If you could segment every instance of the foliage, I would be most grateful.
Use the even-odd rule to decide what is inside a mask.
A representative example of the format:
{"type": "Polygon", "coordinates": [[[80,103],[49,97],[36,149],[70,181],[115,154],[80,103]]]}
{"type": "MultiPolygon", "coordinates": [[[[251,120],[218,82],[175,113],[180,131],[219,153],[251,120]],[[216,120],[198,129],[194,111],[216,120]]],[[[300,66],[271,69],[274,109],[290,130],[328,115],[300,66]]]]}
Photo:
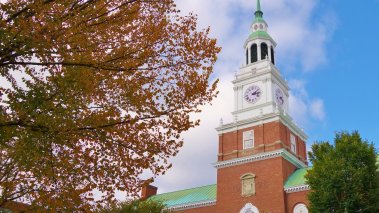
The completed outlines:
{"type": "Polygon", "coordinates": [[[149,200],[142,201],[138,200],[133,200],[131,201],[124,202],[111,206],[112,207],[101,208],[103,209],[97,211],[97,213],[166,213],[169,211],[164,210],[165,206],[165,205],[160,202],[149,200]]]}
{"type": "Polygon", "coordinates": [[[378,194],[379,186],[378,177],[379,179],[378,168],[376,164],[377,155],[376,157],[374,146],[366,141],[362,140],[358,132],[348,133],[343,132],[336,135],[334,146],[326,142],[315,144],[312,147],[312,152],[308,153],[313,166],[306,176],[308,183],[312,189],[308,195],[311,206],[311,212],[317,213],[332,212],[379,212],[379,198],[378,194]]]}
{"type": "Polygon", "coordinates": [[[89,211],[94,203],[92,191],[96,188],[103,196],[96,203],[113,202],[115,190],[125,191],[134,196],[142,184],[147,183],[138,177],[143,172],[149,171],[153,177],[164,173],[171,166],[167,161],[169,157],[176,155],[183,142],[180,138],[181,133],[199,124],[198,120],[189,119],[191,113],[200,111],[198,107],[208,103],[216,96],[216,82],[209,82],[219,50],[215,40],[209,38],[209,30],[197,30],[195,15],[180,16],[172,0],[153,1],[143,0],[12,0],[0,4],[0,138],[1,161],[8,162],[0,165],[0,185],[6,193],[1,194],[0,207],[4,201],[22,198],[29,200],[34,205],[40,205],[53,211],[89,211]],[[5,171],[13,171],[11,175],[5,171]]]}

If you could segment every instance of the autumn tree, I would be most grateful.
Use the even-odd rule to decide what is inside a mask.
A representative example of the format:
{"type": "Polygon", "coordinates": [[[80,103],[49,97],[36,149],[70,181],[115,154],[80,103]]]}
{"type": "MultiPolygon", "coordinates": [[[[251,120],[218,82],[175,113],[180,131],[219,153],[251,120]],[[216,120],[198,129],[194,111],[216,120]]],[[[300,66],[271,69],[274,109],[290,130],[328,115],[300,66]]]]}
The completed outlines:
{"type": "Polygon", "coordinates": [[[182,132],[199,124],[199,120],[192,120],[189,114],[200,111],[199,106],[209,103],[216,94],[216,80],[210,79],[219,49],[214,39],[209,38],[209,29],[198,30],[196,17],[192,14],[181,16],[172,0],[149,1],[145,0],[10,0],[0,4],[0,151],[4,168],[0,170],[0,186],[2,190],[0,206],[5,202],[19,198],[28,199],[33,205],[56,211],[89,211],[95,203],[113,202],[115,190],[127,191],[129,195],[136,195],[141,185],[147,183],[139,178],[143,172],[151,173],[153,177],[163,174],[171,166],[168,162],[169,157],[176,155],[183,142],[180,136],[182,132]],[[102,198],[95,202],[92,192],[96,189],[102,198]],[[14,175],[10,175],[5,171],[12,171],[14,175]]]}
{"type": "Polygon", "coordinates": [[[311,212],[317,213],[332,212],[337,212],[350,213],[361,212],[374,213],[379,212],[379,171],[376,165],[377,158],[374,147],[366,141],[362,140],[358,132],[350,133],[337,133],[335,140],[335,145],[332,145],[327,142],[319,143],[313,145],[312,150],[309,154],[310,161],[312,162],[313,166],[306,176],[307,181],[311,188],[308,198],[310,202],[311,212]]]}

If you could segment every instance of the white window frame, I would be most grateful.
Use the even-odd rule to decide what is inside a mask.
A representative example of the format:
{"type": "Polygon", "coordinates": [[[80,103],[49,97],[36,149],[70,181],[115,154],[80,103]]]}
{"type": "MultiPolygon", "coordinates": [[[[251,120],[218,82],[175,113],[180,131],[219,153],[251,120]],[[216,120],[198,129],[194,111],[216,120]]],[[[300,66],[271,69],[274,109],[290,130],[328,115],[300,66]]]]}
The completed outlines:
{"type": "Polygon", "coordinates": [[[291,150],[292,152],[297,153],[297,146],[296,139],[295,134],[294,136],[291,132],[290,136],[291,150]]]}
{"type": "Polygon", "coordinates": [[[248,212],[253,213],[259,213],[259,212],[258,208],[253,205],[254,204],[248,203],[240,210],[240,212],[238,213],[250,213],[248,212]]]}
{"type": "Polygon", "coordinates": [[[254,130],[250,130],[248,131],[244,131],[243,134],[243,149],[249,149],[254,148],[254,130]],[[247,142],[250,142],[251,146],[247,146],[247,142]],[[250,134],[250,137],[248,137],[249,135],[247,134],[250,134]]]}
{"type": "Polygon", "coordinates": [[[309,212],[307,206],[305,204],[301,203],[297,204],[294,208],[293,212],[296,213],[307,213],[309,212]]]}

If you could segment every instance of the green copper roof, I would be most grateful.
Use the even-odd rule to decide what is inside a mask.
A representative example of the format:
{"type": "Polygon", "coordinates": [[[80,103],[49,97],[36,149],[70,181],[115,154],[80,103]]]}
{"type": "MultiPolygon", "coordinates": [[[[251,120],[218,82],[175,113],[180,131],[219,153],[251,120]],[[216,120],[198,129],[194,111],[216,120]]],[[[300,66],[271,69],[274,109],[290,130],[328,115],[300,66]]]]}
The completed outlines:
{"type": "Polygon", "coordinates": [[[262,23],[266,24],[265,20],[261,17],[256,17],[253,22],[254,23],[262,23]]]}
{"type": "Polygon", "coordinates": [[[306,185],[305,173],[306,175],[307,171],[310,168],[302,168],[304,169],[299,169],[294,172],[287,180],[284,186],[286,188],[297,186],[304,185],[306,185]]]}
{"type": "Polygon", "coordinates": [[[252,33],[251,33],[248,39],[249,40],[258,39],[256,38],[261,38],[266,39],[273,40],[269,34],[267,32],[263,31],[256,31],[252,33]]]}
{"type": "Polygon", "coordinates": [[[161,201],[168,207],[176,206],[186,204],[196,203],[200,202],[216,200],[216,192],[217,188],[215,183],[214,185],[211,185],[200,187],[189,189],[178,191],[168,193],[160,194],[153,196],[150,199],[157,201],[161,201]]]}

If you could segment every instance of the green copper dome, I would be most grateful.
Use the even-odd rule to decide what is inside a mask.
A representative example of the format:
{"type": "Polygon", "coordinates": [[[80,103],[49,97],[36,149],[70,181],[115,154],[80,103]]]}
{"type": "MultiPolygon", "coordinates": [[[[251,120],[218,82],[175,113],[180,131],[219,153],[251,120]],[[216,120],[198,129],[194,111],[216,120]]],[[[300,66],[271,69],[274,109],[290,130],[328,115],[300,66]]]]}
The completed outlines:
{"type": "Polygon", "coordinates": [[[273,40],[269,34],[265,31],[255,31],[257,32],[252,32],[249,37],[248,39],[249,41],[252,40],[260,38],[263,39],[273,40]]]}
{"type": "Polygon", "coordinates": [[[268,35],[267,28],[268,26],[263,17],[263,13],[261,9],[261,5],[260,0],[257,0],[256,10],[254,14],[255,14],[254,20],[252,26],[252,31],[247,40],[247,42],[257,39],[261,39],[270,40],[276,47],[276,43],[275,42],[269,34],[268,35]]]}

